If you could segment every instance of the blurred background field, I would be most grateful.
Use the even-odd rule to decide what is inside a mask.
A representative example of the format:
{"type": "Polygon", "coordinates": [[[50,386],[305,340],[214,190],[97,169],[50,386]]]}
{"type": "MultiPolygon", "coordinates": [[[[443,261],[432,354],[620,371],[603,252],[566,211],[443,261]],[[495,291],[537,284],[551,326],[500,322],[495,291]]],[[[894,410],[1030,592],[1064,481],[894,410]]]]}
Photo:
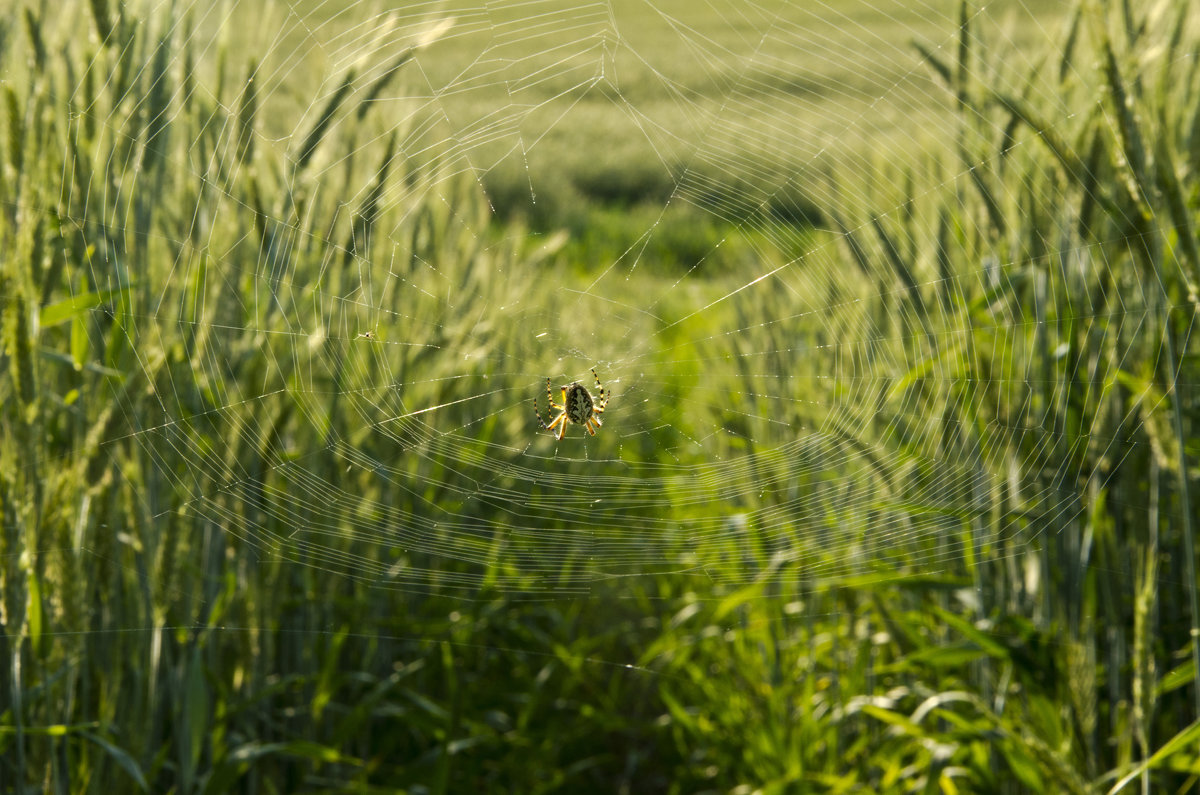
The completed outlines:
{"type": "Polygon", "coordinates": [[[1200,641],[1195,564],[1197,179],[1200,163],[1199,38],[1192,3],[798,3],[386,4],[91,3],[53,13],[45,3],[7,3],[0,39],[0,294],[4,316],[0,373],[0,782],[13,791],[1018,792],[1187,791],[1200,773],[1200,641]],[[538,434],[532,402],[545,411],[546,383],[590,382],[592,366],[613,396],[598,436],[538,434]]]}

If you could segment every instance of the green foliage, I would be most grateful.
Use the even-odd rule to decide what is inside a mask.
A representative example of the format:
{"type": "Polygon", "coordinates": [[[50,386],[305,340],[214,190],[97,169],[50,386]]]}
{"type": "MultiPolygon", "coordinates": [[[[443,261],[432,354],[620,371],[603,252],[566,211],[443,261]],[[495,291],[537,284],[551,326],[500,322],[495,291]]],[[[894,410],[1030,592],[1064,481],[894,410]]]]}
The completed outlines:
{"type": "MultiPolygon", "coordinates": [[[[863,209],[818,204],[792,182],[738,182],[635,157],[563,173],[554,210],[541,217],[519,178],[498,169],[489,185],[407,170],[394,130],[381,135],[371,109],[422,43],[406,45],[373,77],[350,68],[318,94],[291,153],[261,145],[273,109],[251,79],[180,92],[194,45],[169,19],[135,24],[121,3],[88,2],[99,42],[66,40],[31,9],[21,12],[32,66],[4,85],[3,352],[0,362],[0,780],[31,790],[223,792],[427,787],[427,791],[1097,791],[1182,789],[1196,776],[1197,608],[1192,532],[1200,357],[1195,354],[1198,67],[1143,54],[1195,49],[1183,12],[1138,19],[1085,2],[1064,35],[1055,103],[1026,90],[1040,75],[1010,75],[971,49],[968,4],[955,63],[918,48],[960,114],[945,162],[917,160],[893,181],[844,180],[863,209]],[[513,509],[461,499],[478,482],[472,464],[499,434],[497,412],[456,405],[448,386],[468,361],[487,362],[527,336],[527,328],[488,325],[484,308],[519,303],[556,313],[543,268],[551,261],[568,270],[618,263],[630,271],[630,303],[654,280],[694,274],[697,294],[669,291],[657,322],[659,395],[663,422],[687,432],[721,427],[714,482],[663,481],[661,501],[639,518],[689,525],[710,502],[728,509],[728,525],[669,551],[711,563],[703,577],[653,568],[572,594],[590,550],[582,540],[545,551],[528,540],[478,537],[462,560],[436,556],[438,505],[469,521],[513,509]],[[351,300],[358,264],[378,258],[405,277],[431,267],[453,287],[461,323],[447,320],[438,302],[388,284],[371,304],[351,300]],[[704,384],[745,411],[689,416],[678,408],[701,375],[671,352],[685,338],[737,360],[737,375],[704,384]],[[390,489],[375,467],[399,447],[413,451],[424,493],[390,489]],[[463,427],[483,416],[477,440],[447,467],[431,423],[463,427]],[[783,509],[803,532],[767,539],[753,521],[754,505],[783,509]],[[373,534],[377,523],[401,515],[428,532],[412,549],[373,534]],[[774,268],[786,290],[735,292],[749,274],[774,268]],[[877,359],[911,365],[888,382],[855,378],[877,359]],[[663,217],[654,244],[638,247],[649,206],[663,217]],[[311,546],[285,542],[301,527],[335,528],[311,546]],[[418,404],[447,406],[425,425],[404,414],[418,404]],[[376,373],[393,372],[408,388],[403,405],[376,373]],[[754,401],[796,394],[783,413],[754,401]],[[548,572],[498,548],[555,562],[548,572]],[[788,366],[803,348],[810,370],[788,366]],[[401,325],[379,308],[403,306],[401,325]]],[[[649,434],[623,454],[657,461],[662,442],[649,434]]],[[[230,73],[258,76],[260,52],[230,73]]]]}

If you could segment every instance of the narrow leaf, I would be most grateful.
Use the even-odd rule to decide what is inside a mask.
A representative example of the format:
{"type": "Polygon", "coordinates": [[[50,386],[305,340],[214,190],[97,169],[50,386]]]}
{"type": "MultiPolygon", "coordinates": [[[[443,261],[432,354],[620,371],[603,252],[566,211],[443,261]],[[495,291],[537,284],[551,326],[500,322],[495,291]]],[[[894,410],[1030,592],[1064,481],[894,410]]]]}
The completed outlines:
{"type": "Polygon", "coordinates": [[[127,292],[130,288],[123,288],[96,292],[90,292],[76,295],[53,304],[42,307],[39,316],[39,325],[44,328],[54,326],[68,321],[83,314],[96,307],[109,302],[127,292]]]}
{"type": "Polygon", "coordinates": [[[1141,776],[1145,771],[1161,764],[1175,754],[1186,749],[1194,750],[1193,746],[1200,740],[1200,720],[1197,720],[1177,734],[1157,750],[1154,754],[1132,769],[1115,784],[1109,791],[1108,795],[1114,795],[1124,789],[1128,784],[1141,776]]]}
{"type": "Polygon", "coordinates": [[[93,732],[83,731],[82,736],[102,748],[123,769],[128,773],[142,791],[149,792],[149,786],[139,766],[130,754],[93,732]]]}

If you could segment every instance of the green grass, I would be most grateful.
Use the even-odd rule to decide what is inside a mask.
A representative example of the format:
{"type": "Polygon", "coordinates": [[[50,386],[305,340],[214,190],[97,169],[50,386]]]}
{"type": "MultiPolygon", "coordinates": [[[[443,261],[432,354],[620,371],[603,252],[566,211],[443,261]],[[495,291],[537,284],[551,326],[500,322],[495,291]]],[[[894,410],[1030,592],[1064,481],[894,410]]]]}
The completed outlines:
{"type": "MultiPolygon", "coordinates": [[[[0,233],[3,354],[0,358],[0,781],[26,791],[829,791],[1173,791],[1193,786],[1198,769],[1195,531],[1197,200],[1196,32],[1168,14],[1138,27],[1085,3],[1075,45],[975,19],[960,49],[955,3],[939,17],[846,2],[840,23],[803,32],[830,53],[890,24],[911,28],[868,76],[827,55],[802,76],[763,67],[763,114],[778,121],[832,85],[866,92],[916,67],[926,70],[863,123],[855,103],[814,104],[817,141],[846,127],[867,137],[823,163],[790,138],[779,151],[735,150],[713,133],[713,158],[662,141],[597,150],[588,135],[626,141],[614,97],[598,85],[529,153],[526,179],[550,209],[540,216],[511,161],[474,174],[448,136],[493,106],[555,96],[602,62],[603,41],[516,62],[516,77],[552,63],[555,82],[441,97],[443,150],[420,151],[420,92],[460,74],[475,37],[496,37],[494,55],[548,51],[502,37],[525,23],[466,15],[421,53],[422,77],[400,56],[426,21],[402,20],[404,46],[355,47],[361,18],[327,3],[280,14],[274,46],[257,49],[245,23],[217,32],[197,5],[174,32],[162,18],[137,24],[99,0],[62,15],[112,32],[105,42],[24,10],[5,20],[0,233]],[[618,395],[586,459],[531,442],[529,397],[550,368],[567,372],[611,362],[618,395]],[[811,179],[761,182],[759,163],[802,166],[811,179]],[[329,40],[299,60],[290,46],[315,34],[329,40]],[[1064,77],[1050,92],[1016,66],[1064,77]],[[906,125],[929,116],[928,138],[909,138],[906,125]]],[[[678,130],[720,121],[724,80],[758,74],[709,46],[655,49],[668,18],[631,5],[621,33],[691,98],[681,107],[619,47],[609,54],[623,97],[678,130]]],[[[795,38],[762,44],[763,63],[794,63],[795,38]]],[[[743,39],[727,8],[696,27],[743,39]]],[[[503,138],[467,150],[477,166],[503,138]]]]}
{"type": "MultiPolygon", "coordinates": [[[[233,24],[214,37],[234,51],[261,44],[266,29],[273,54],[263,62],[264,90],[278,93],[277,112],[262,122],[268,137],[302,136],[292,121],[309,106],[310,92],[295,91],[296,84],[320,85],[318,96],[333,94],[347,68],[378,72],[388,57],[373,53],[446,17],[455,23],[422,60],[420,75],[383,93],[372,121],[408,124],[410,158],[417,168],[448,160],[477,174],[501,218],[522,217],[540,231],[558,229],[600,204],[617,208],[642,203],[655,207],[680,186],[678,200],[728,220],[743,220],[746,200],[804,221],[831,199],[820,183],[835,163],[844,171],[866,171],[896,155],[911,161],[922,148],[939,149],[955,123],[933,73],[919,65],[912,40],[952,49],[960,5],[954,0],[926,3],[846,1],[803,9],[778,0],[745,8],[736,5],[626,0],[601,5],[550,1],[528,5],[439,4],[433,18],[421,10],[395,15],[388,34],[365,31],[362,16],[336,3],[299,3],[291,13],[238,6],[233,24]]],[[[1058,37],[1069,4],[1064,0],[1040,4],[1032,21],[1022,3],[1005,0],[971,12],[975,30],[994,33],[988,44],[1024,63],[1058,37]]],[[[637,230],[633,224],[610,247],[637,230]]]]}

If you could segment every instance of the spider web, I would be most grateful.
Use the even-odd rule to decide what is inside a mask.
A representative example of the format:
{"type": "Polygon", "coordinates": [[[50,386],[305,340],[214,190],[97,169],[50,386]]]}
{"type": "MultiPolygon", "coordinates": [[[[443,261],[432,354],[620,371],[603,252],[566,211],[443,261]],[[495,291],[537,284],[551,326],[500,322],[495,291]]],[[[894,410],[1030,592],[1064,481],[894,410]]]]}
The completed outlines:
{"type": "MultiPolygon", "coordinates": [[[[903,179],[942,167],[938,188],[970,183],[970,169],[935,164],[934,141],[953,137],[952,99],[911,41],[937,52],[957,47],[958,4],[681,4],[613,3],[425,4],[394,11],[330,3],[258,5],[237,2],[147,8],[139,23],[198,52],[192,96],[221,120],[211,139],[163,144],[170,173],[200,183],[196,201],[176,209],[191,237],[164,241],[175,254],[165,282],[145,281],[130,344],[147,350],[156,338],[186,340],[191,368],[144,374],[161,385],[158,417],[139,416],[136,436],[173,495],[148,498],[158,522],[171,515],[206,519],[238,540],[242,553],[318,567],[385,588],[477,594],[487,588],[530,593],[584,592],[605,579],[676,571],[703,582],[849,575],[891,565],[939,572],[965,557],[958,528],[984,512],[983,471],[1005,466],[1031,511],[1020,532],[1029,539],[1079,507],[1069,493],[1082,476],[1067,457],[1045,471],[1062,430],[1040,425],[1032,391],[1021,416],[979,418],[984,433],[960,427],[985,389],[967,390],[944,351],[971,345],[966,295],[980,282],[1001,292],[1015,263],[991,257],[969,273],[941,274],[927,261],[909,284],[890,273],[886,249],[856,266],[844,242],[883,235],[906,253],[918,247],[903,222],[927,196],[903,196],[903,179]],[[597,436],[569,423],[562,441],[539,431],[531,403],[545,404],[545,382],[591,386],[593,366],[612,397],[597,436]],[[606,240],[578,224],[580,199],[604,202],[617,231],[606,240]],[[903,305],[902,296],[921,291],[946,298],[943,312],[903,305]],[[990,461],[1018,435],[1030,439],[1016,460],[990,461]],[[256,126],[239,134],[248,86],[253,86],[256,126]],[[858,22],[872,8],[890,19],[883,29],[858,22]],[[862,193],[871,195],[877,215],[864,218],[862,193]],[[962,410],[946,415],[949,392],[962,410]]],[[[1014,83],[1028,70],[1017,35],[1035,38],[1061,29],[1056,15],[1009,3],[984,5],[970,21],[1011,56],[1014,83]]],[[[1031,322],[1001,299],[986,323],[999,348],[1036,344],[1031,322]]],[[[998,363],[987,389],[1020,391],[1038,376],[1018,356],[998,363]]],[[[112,291],[135,284],[99,240],[91,280],[112,291]]],[[[1065,269],[1106,267],[1050,242],[1043,259],[1065,269]]],[[[165,117],[178,122],[189,111],[174,84],[165,117]]],[[[115,112],[97,121],[118,137],[124,120],[115,112]]],[[[1023,87],[1046,103],[1054,87],[1023,87]]],[[[110,229],[128,224],[113,204],[110,229]]]]}
{"type": "MultiPolygon", "coordinates": [[[[984,246],[960,228],[947,231],[946,243],[982,252],[968,272],[944,272],[913,224],[937,225],[936,202],[1039,143],[1028,136],[967,166],[938,152],[957,132],[953,93],[941,86],[927,54],[953,54],[962,24],[957,3],[560,3],[426,3],[400,9],[337,3],[190,3],[147,6],[135,19],[158,40],[189,45],[190,63],[170,49],[161,107],[151,95],[98,115],[101,132],[119,139],[133,115],[164,121],[159,182],[128,163],[77,160],[90,174],[118,171],[125,182],[71,197],[107,219],[103,228],[86,228],[95,289],[137,294],[126,336],[160,411],[135,417],[135,440],[152,462],[164,491],[142,496],[154,521],[219,526],[240,555],[311,566],[383,588],[474,596],[489,589],[535,595],[585,592],[609,578],[675,573],[706,583],[845,576],[897,566],[932,573],[953,569],[971,553],[961,529],[984,521],[996,472],[1005,472],[1024,519],[996,529],[995,554],[1008,554],[1080,510],[1077,494],[1096,474],[1062,451],[1066,430],[1042,423],[1059,389],[1031,368],[1036,346],[1064,346],[1009,297],[1030,274],[1005,245],[984,246]],[[570,423],[561,441],[539,430],[532,403],[576,380],[592,389],[593,366],[611,397],[596,436],[570,423]],[[113,238],[134,233],[136,196],[164,188],[168,195],[148,247],[171,262],[162,279],[128,273],[113,238]],[[988,382],[965,383],[960,361],[988,355],[988,382]],[[193,115],[210,114],[198,139],[165,138],[193,115]],[[182,344],[188,366],[164,366],[160,352],[182,344]],[[997,391],[1016,412],[998,417],[986,411],[997,391]]],[[[1061,9],[985,3],[967,20],[991,59],[971,66],[1034,103],[1054,105],[1057,86],[1025,83],[1038,43],[1062,34],[1061,9]]],[[[1103,258],[1047,240],[1025,257],[1082,285],[1107,281],[1103,258]]],[[[1157,300],[1141,294],[1111,316],[1115,345],[1157,300]]],[[[1072,306],[1078,321],[1114,311],[1084,301],[1072,306]]],[[[1109,425],[1088,436],[1101,449],[1117,436],[1109,425]]],[[[80,80],[67,99],[82,106],[91,90],[80,80]]]]}

